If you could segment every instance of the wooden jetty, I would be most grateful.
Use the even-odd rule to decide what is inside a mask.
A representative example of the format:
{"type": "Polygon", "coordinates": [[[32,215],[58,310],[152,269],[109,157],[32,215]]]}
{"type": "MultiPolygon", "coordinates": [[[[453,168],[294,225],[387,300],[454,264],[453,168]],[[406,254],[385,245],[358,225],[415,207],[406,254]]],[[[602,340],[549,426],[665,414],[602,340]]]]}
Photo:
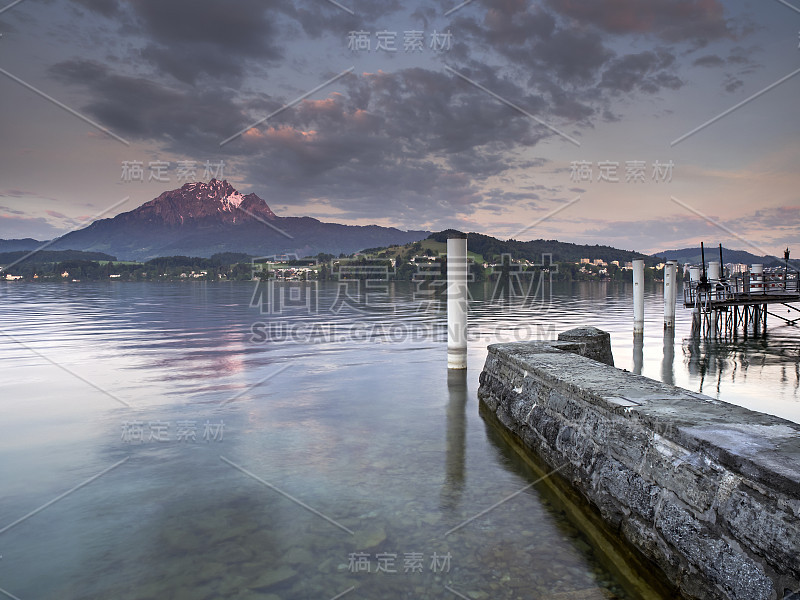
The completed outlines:
{"type": "Polygon", "coordinates": [[[740,328],[745,336],[751,333],[756,337],[767,330],[767,314],[780,319],[790,325],[795,325],[800,319],[800,314],[795,315],[792,311],[800,313],[800,309],[790,304],[800,302],[799,274],[788,266],[789,249],[785,253],[786,265],[783,269],[764,271],[762,265],[752,265],[748,272],[728,278],[716,268],[711,278],[707,276],[703,257],[702,276],[696,280],[691,280],[689,286],[684,288],[684,307],[693,309],[695,326],[707,337],[736,336],[740,328]],[[784,305],[795,318],[787,318],[769,311],[769,307],[776,304],[784,305]]]}

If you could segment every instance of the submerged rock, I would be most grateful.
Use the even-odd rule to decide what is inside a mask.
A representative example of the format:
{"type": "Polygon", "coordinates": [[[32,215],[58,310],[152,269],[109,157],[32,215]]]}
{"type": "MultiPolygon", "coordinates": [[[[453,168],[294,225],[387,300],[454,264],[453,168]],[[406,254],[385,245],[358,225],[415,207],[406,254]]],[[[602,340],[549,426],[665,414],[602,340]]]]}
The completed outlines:
{"type": "Polygon", "coordinates": [[[357,531],[354,537],[355,546],[359,550],[366,550],[376,547],[386,540],[386,534],[384,526],[382,524],[366,530],[357,531]]]}
{"type": "Polygon", "coordinates": [[[296,576],[297,572],[290,567],[284,565],[271,569],[265,572],[252,583],[248,587],[252,590],[266,590],[278,584],[286,581],[296,576]]]}

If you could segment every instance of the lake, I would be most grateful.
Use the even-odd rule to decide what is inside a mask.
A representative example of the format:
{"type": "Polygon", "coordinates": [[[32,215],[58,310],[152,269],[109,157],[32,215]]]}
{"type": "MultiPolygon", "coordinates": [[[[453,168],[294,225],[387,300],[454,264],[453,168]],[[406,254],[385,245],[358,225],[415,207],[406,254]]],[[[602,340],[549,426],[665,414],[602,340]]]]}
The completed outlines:
{"type": "Polygon", "coordinates": [[[533,302],[516,297],[492,301],[491,285],[471,285],[469,371],[447,374],[444,313],[427,291],[407,282],[348,290],[331,283],[163,283],[1,284],[0,473],[0,590],[21,600],[37,598],[323,598],[393,598],[661,598],[647,574],[609,560],[608,549],[587,530],[534,464],[525,460],[478,414],[477,381],[489,342],[555,338],[558,332],[580,325],[594,325],[611,333],[615,366],[799,422],[799,332],[771,321],[767,337],[723,343],[690,338],[690,312],[679,307],[674,338],[664,336],[660,283],[647,288],[644,344],[640,348],[633,340],[631,285],[593,282],[554,285],[533,302]]]}

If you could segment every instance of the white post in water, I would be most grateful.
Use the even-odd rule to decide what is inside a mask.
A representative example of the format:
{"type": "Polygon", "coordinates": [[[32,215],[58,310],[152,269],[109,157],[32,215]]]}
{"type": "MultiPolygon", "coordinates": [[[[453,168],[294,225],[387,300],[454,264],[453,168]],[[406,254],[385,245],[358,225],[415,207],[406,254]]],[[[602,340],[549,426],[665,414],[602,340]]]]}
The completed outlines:
{"type": "Polygon", "coordinates": [[[710,261],[708,264],[708,280],[716,282],[720,280],[721,272],[721,266],[719,262],[715,261],[710,261]]]}
{"type": "Polygon", "coordinates": [[[677,261],[668,261],[664,268],[664,328],[669,329],[674,328],[675,322],[675,311],[677,292],[677,261]]]}
{"type": "Polygon", "coordinates": [[[448,338],[447,352],[448,356],[448,369],[467,369],[467,329],[468,295],[467,283],[468,279],[467,240],[465,236],[448,238],[447,243],[447,316],[448,338]]]}
{"type": "Polygon", "coordinates": [[[633,261],[633,276],[634,310],[634,333],[642,333],[644,326],[644,260],[638,259],[633,261]]]}
{"type": "MultiPolygon", "coordinates": [[[[701,274],[700,267],[696,266],[692,266],[689,268],[690,282],[690,287],[696,290],[696,285],[700,282],[701,274]]],[[[699,307],[696,301],[697,296],[695,290],[695,303],[692,309],[692,314],[693,320],[699,319],[699,307]]]]}
{"type": "Polygon", "coordinates": [[[750,292],[756,291],[761,292],[763,287],[763,274],[764,268],[763,264],[752,264],[750,271],[750,292]]]}

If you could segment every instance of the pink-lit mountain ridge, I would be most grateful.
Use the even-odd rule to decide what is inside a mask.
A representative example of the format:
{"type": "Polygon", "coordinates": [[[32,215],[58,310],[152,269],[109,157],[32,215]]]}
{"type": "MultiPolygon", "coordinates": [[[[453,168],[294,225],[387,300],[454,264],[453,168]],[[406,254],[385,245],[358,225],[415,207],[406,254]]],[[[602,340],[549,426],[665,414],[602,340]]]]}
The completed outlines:
{"type": "Polygon", "coordinates": [[[132,219],[177,226],[193,222],[211,222],[231,224],[241,223],[258,218],[274,221],[277,217],[265,202],[255,194],[242,195],[227,182],[213,179],[207,184],[200,182],[186,184],[179,189],[165,192],[158,197],[125,214],[130,215],[132,219]]]}
{"type": "Polygon", "coordinates": [[[106,252],[122,260],[143,260],[158,256],[183,255],[208,257],[218,252],[242,252],[257,256],[280,254],[315,255],[321,252],[334,254],[354,252],[365,248],[407,243],[426,238],[428,231],[407,231],[374,225],[354,226],[324,222],[308,217],[280,217],[274,214],[266,202],[255,194],[242,195],[226,181],[212,179],[209,183],[195,182],[167,192],[129,212],[122,213],[113,218],[98,220],[85,228],[65,235],[50,245],[52,250],[76,250],[106,252]]]}

